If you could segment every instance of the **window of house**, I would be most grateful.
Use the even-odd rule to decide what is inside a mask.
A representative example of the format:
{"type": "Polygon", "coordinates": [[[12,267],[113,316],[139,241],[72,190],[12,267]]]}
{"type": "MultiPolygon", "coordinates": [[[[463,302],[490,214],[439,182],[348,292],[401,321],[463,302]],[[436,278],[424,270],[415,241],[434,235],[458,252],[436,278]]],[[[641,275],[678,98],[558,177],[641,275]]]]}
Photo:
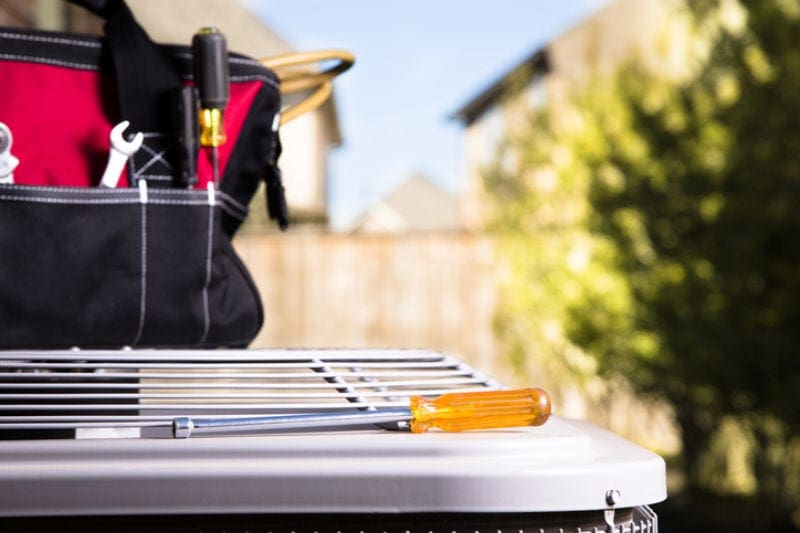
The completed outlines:
{"type": "Polygon", "coordinates": [[[536,110],[545,106],[548,100],[548,95],[546,79],[544,74],[536,74],[527,88],[529,104],[536,110]]]}

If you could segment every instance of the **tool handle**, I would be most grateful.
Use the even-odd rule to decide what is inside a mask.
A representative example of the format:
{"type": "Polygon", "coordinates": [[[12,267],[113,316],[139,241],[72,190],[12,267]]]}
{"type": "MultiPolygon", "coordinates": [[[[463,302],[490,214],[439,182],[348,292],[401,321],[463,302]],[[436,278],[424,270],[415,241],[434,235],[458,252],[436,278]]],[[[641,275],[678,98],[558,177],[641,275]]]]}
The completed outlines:
{"type": "Polygon", "coordinates": [[[198,183],[197,172],[197,160],[199,149],[199,105],[196,87],[182,86],[177,89],[175,95],[176,118],[178,137],[179,160],[180,164],[178,179],[178,186],[185,187],[193,187],[198,183]]]}
{"type": "Polygon", "coordinates": [[[207,27],[199,30],[192,38],[193,61],[195,84],[199,91],[201,109],[216,109],[223,110],[229,101],[229,82],[230,78],[226,40],[224,36],[217,28],[207,27]]]}
{"type": "Polygon", "coordinates": [[[411,397],[410,407],[413,417],[410,425],[413,432],[420,433],[434,427],[447,431],[457,431],[525,426],[537,426],[546,422],[551,412],[551,403],[549,395],[543,390],[536,387],[526,389],[472,392],[462,393],[448,393],[431,400],[418,396],[411,397]]]}

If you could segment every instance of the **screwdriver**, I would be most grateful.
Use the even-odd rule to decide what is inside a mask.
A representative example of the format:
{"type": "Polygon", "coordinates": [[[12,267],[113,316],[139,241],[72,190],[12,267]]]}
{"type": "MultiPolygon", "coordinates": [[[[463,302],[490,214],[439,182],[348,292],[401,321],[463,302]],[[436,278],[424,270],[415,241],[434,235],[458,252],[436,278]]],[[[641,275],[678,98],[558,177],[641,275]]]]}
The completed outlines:
{"type": "Polygon", "coordinates": [[[351,411],[305,414],[243,417],[239,418],[196,419],[188,417],[177,417],[173,419],[173,437],[184,438],[199,434],[231,433],[245,431],[301,430],[392,423],[407,423],[413,433],[422,433],[431,428],[452,432],[525,426],[539,426],[546,422],[551,412],[550,396],[543,390],[536,387],[526,389],[448,393],[433,399],[427,399],[421,396],[411,396],[409,408],[378,409],[370,411],[351,411]]]}
{"type": "Polygon", "coordinates": [[[198,89],[200,102],[199,122],[200,128],[200,144],[204,147],[210,147],[214,185],[220,185],[218,147],[226,143],[226,135],[224,129],[224,112],[229,99],[230,89],[230,79],[226,39],[218,29],[213,27],[200,28],[192,38],[193,65],[195,84],[198,89]]]}

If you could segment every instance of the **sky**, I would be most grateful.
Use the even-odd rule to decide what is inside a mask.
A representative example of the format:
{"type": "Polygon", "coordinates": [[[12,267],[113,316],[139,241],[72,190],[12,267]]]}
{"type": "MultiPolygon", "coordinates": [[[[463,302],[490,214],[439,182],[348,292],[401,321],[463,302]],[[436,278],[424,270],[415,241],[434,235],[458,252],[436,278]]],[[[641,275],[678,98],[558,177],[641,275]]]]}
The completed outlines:
{"type": "Polygon", "coordinates": [[[339,0],[240,0],[296,50],[345,49],[356,55],[356,65],[334,81],[334,94],[344,143],[330,153],[328,195],[332,229],[345,229],[373,202],[383,197],[413,174],[420,173],[452,193],[458,193],[463,184],[463,126],[451,118],[454,112],[525,57],[602,6],[606,0],[414,0],[395,1],[339,0]]]}

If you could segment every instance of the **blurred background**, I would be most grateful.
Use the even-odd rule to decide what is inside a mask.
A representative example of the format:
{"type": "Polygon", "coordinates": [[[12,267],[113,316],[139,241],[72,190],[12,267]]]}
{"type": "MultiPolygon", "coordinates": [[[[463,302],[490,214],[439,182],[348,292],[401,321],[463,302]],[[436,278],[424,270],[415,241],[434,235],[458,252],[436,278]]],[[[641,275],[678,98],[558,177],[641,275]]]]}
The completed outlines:
{"type": "MultiPolygon", "coordinates": [[[[422,347],[454,354],[509,385],[537,385],[551,391],[558,415],[589,420],[660,453],[668,460],[670,499],[656,508],[664,531],[800,531],[800,334],[800,125],[800,0],[749,2],[736,0],[408,1],[400,3],[305,0],[128,0],[138,19],[156,41],[187,44],[198,27],[214,24],[227,35],[230,49],[260,58],[296,50],[343,48],[356,55],[356,66],[336,80],[330,101],[282,127],[282,167],[294,225],[281,234],[266,219],[263,196],[255,198],[248,223],[234,242],[260,287],[267,320],[253,347],[422,347]]],[[[58,0],[0,0],[0,23],[100,34],[101,22],[58,0]]]]}

